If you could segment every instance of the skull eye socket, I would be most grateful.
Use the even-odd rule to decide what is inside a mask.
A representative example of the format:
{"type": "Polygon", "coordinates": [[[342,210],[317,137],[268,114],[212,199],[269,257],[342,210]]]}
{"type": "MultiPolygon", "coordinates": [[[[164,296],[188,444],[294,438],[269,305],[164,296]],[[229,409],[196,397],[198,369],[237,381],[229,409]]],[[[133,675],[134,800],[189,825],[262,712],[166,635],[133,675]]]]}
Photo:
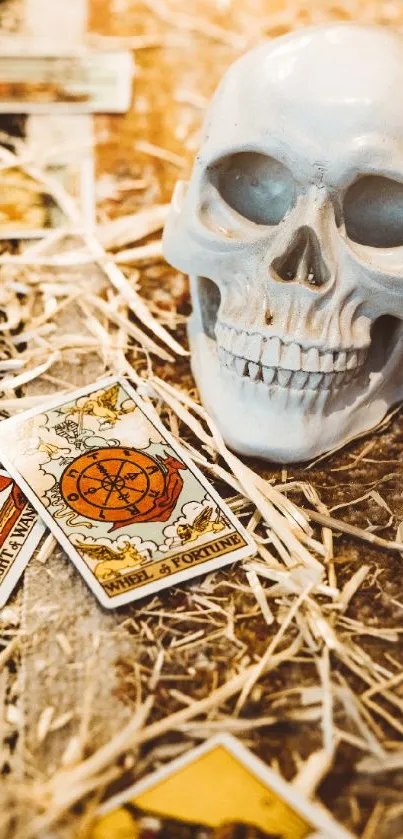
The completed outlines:
{"type": "Polygon", "coordinates": [[[390,248],[403,246],[403,184],[385,177],[372,175],[361,177],[350,186],[344,198],[344,219],[347,236],[353,241],[362,245],[377,248],[390,248]]]}
{"type": "Polygon", "coordinates": [[[260,225],[277,225],[293,205],[295,201],[296,189],[294,180],[288,169],[280,162],[263,154],[250,152],[233,154],[210,168],[210,175],[223,200],[236,212],[253,223],[260,225]]]}

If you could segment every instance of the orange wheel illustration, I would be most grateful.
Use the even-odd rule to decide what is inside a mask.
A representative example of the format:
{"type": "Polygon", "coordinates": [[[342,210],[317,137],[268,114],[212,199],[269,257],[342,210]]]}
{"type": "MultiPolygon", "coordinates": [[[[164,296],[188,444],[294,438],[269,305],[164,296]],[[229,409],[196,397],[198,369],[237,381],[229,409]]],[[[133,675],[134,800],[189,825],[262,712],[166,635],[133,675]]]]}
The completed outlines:
{"type": "Polygon", "coordinates": [[[66,504],[76,512],[90,519],[107,522],[116,522],[144,521],[148,520],[158,499],[165,493],[165,473],[161,464],[151,456],[133,448],[113,447],[95,450],[79,456],[67,466],[61,478],[61,494],[66,504]]]}

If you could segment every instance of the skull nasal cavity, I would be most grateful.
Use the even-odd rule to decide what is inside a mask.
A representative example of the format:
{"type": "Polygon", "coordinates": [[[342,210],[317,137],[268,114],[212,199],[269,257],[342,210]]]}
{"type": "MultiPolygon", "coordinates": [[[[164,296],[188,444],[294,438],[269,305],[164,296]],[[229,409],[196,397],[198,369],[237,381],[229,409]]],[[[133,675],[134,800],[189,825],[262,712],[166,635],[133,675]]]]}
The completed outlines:
{"type": "Polygon", "coordinates": [[[297,230],[289,246],[283,254],[275,259],[271,266],[274,273],[275,279],[288,282],[298,282],[309,286],[320,287],[329,280],[330,274],[322,256],[319,240],[315,232],[309,226],[303,226],[297,230]]]}

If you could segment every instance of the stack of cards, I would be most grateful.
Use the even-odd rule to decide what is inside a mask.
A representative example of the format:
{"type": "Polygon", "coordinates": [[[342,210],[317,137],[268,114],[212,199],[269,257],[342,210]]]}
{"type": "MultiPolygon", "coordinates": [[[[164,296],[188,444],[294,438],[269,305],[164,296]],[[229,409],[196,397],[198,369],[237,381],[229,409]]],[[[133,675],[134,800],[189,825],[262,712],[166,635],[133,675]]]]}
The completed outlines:
{"type": "MultiPolygon", "coordinates": [[[[0,460],[33,507],[64,549],[102,605],[109,609],[117,607],[255,553],[254,541],[188,457],[125,381],[111,378],[47,403],[46,409],[35,409],[0,423],[0,460]]],[[[29,551],[25,551],[24,558],[14,562],[11,577],[15,583],[29,558],[29,551]]],[[[33,537],[29,543],[31,554],[35,546],[33,537]]],[[[4,591],[0,580],[0,598],[4,591]]]]}
{"type": "Polygon", "coordinates": [[[88,839],[352,839],[352,835],[337,823],[328,812],[304,798],[294,788],[257,758],[235,738],[227,734],[220,734],[198,748],[192,750],[116,797],[101,809],[99,818],[88,839]]]}

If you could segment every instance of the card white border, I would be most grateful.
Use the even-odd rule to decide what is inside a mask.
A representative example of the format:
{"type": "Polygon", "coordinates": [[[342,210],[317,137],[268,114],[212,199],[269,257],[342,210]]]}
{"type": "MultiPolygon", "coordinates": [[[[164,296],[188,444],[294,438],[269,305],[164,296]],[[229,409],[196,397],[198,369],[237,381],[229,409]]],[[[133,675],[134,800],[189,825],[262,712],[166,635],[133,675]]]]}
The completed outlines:
{"type": "Polygon", "coordinates": [[[5,420],[0,423],[0,461],[21,488],[29,501],[62,547],[102,606],[110,610],[141,599],[187,580],[203,575],[239,560],[253,555],[256,551],[256,545],[251,536],[240,523],[227,506],[226,514],[236,530],[241,533],[246,542],[246,546],[221,557],[201,563],[191,568],[172,574],[167,578],[162,579],[121,594],[113,598],[109,598],[103,588],[77,551],[43,504],[39,502],[34,492],[7,455],[7,446],[4,435],[9,427],[11,430],[28,419],[92,393],[96,390],[110,387],[114,384],[120,384],[166,441],[186,464],[217,504],[221,505],[225,503],[203,475],[187,454],[157,418],[153,416],[150,410],[127,380],[120,376],[111,376],[97,381],[86,387],[52,397],[43,406],[34,408],[5,420]]]}
{"type": "MultiPolygon", "coordinates": [[[[3,581],[0,581],[0,609],[4,608],[13,590],[17,584],[34,552],[45,532],[45,527],[39,516],[30,532],[28,537],[23,544],[6,575],[3,581]]],[[[12,475],[6,470],[0,468],[0,475],[8,476],[15,481],[12,475]]],[[[0,549],[0,559],[1,557],[1,547],[0,549]]],[[[38,515],[37,511],[35,510],[36,515],[38,515]]]]}
{"type": "Polygon", "coordinates": [[[313,828],[324,831],[323,839],[355,839],[354,835],[337,823],[330,813],[319,804],[311,802],[289,783],[257,757],[234,736],[227,733],[220,733],[210,738],[202,745],[190,750],[183,755],[157,770],[142,780],[115,796],[99,808],[97,815],[105,815],[126,802],[132,800],[198,759],[218,746],[222,746],[243,764],[258,779],[276,793],[299,815],[312,824],[313,828]]]}
{"type": "Polygon", "coordinates": [[[115,87],[102,102],[95,104],[93,95],[89,102],[75,102],[63,101],[39,103],[27,99],[23,101],[0,100],[0,114],[33,114],[54,115],[62,113],[76,115],[104,113],[109,114],[126,113],[129,109],[132,97],[132,85],[135,74],[135,58],[129,50],[120,49],[110,50],[91,49],[83,50],[70,50],[62,52],[50,49],[45,51],[30,49],[18,51],[14,46],[13,51],[1,51],[1,57],[2,61],[23,60],[76,60],[85,69],[91,61],[97,61],[102,69],[102,59],[106,56],[108,64],[108,71],[114,75],[113,83],[115,87]]]}

